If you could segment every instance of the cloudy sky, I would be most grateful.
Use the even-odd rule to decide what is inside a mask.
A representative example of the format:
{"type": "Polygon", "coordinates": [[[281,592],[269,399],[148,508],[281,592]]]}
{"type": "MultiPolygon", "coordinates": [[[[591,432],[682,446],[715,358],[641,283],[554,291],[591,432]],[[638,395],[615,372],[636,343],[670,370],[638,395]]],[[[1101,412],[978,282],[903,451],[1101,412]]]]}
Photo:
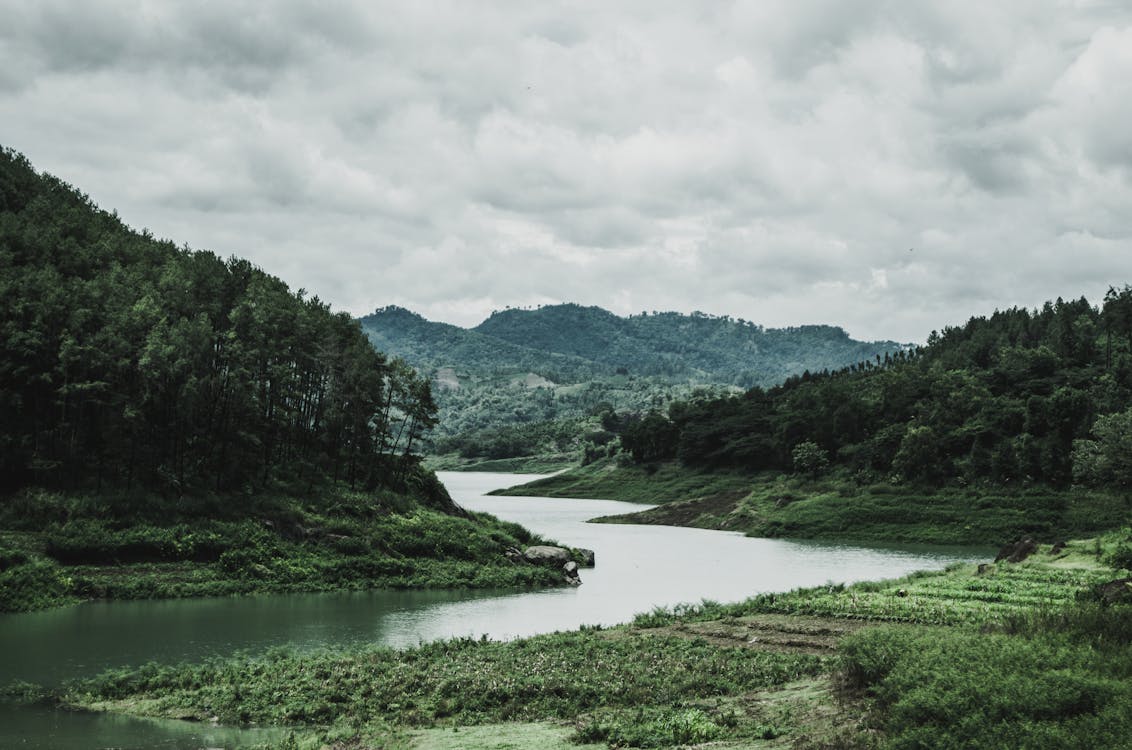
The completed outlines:
{"type": "Polygon", "coordinates": [[[1132,5],[1118,0],[878,1],[588,2],[374,2],[171,2],[0,0],[0,142],[76,186],[136,228],[226,256],[237,253],[355,315],[394,303],[432,318],[471,326],[496,308],[568,301],[599,305],[620,313],[673,310],[727,314],[774,326],[819,322],[840,323],[856,337],[922,341],[931,329],[1013,305],[1034,306],[1057,296],[1100,298],[1109,285],[1132,283],[1132,5]]]}

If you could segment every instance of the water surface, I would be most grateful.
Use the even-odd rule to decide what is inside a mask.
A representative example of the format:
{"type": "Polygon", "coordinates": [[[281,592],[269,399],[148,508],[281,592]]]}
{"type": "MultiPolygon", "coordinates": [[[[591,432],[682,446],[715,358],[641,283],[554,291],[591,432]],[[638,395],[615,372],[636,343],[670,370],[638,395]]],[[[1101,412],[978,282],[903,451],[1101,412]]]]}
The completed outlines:
{"type": "MultiPolygon", "coordinates": [[[[635,511],[647,506],[612,501],[484,496],[484,492],[534,478],[505,474],[440,473],[453,498],[469,509],[489,512],[568,545],[594,549],[598,567],[583,571],[581,587],[533,591],[384,591],[133,602],[93,602],[49,611],[0,617],[0,685],[18,679],[49,685],[116,667],[161,662],[195,661],[242,652],[259,653],[273,647],[305,649],[373,644],[403,647],[438,638],[467,636],[503,639],[574,628],[584,624],[616,624],[655,607],[709,599],[731,603],[758,593],[831,583],[899,576],[914,570],[939,568],[957,560],[984,558],[988,550],[944,548],[874,548],[747,538],[737,533],[671,527],[589,524],[590,517],[635,511]]],[[[151,721],[0,705],[0,748],[171,748],[233,747],[280,736],[178,722],[151,721]]]]}

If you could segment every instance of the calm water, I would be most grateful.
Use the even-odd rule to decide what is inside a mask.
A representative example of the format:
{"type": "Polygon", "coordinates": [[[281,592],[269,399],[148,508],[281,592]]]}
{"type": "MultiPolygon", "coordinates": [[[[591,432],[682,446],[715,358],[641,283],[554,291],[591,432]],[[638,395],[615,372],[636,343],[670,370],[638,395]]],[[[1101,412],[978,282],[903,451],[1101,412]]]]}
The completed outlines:
{"type": "MultiPolygon", "coordinates": [[[[378,592],[254,597],[153,602],[101,602],[38,613],[0,616],[0,685],[17,678],[46,685],[148,660],[185,661],[282,646],[304,649],[372,643],[401,647],[432,639],[468,635],[503,639],[594,624],[615,624],[654,607],[710,599],[735,602],[755,593],[836,582],[893,577],[915,570],[942,567],[955,560],[985,557],[988,550],[921,548],[867,548],[746,538],[734,533],[669,527],[586,524],[594,516],[639,510],[643,506],[600,500],[485,497],[484,492],[530,478],[504,474],[440,473],[452,496],[465,507],[515,521],[551,539],[595,550],[597,568],[582,571],[582,587],[530,592],[378,592]]],[[[229,747],[278,737],[176,722],[155,722],[42,710],[17,709],[0,705],[0,748],[176,748],[229,747]]]]}

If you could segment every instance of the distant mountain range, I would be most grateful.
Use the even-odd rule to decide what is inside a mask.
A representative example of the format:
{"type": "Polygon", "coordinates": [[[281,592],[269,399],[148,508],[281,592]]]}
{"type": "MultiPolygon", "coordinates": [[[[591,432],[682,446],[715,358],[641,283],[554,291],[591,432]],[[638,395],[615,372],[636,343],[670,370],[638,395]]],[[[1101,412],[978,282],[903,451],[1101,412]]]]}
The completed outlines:
{"type": "Polygon", "coordinates": [[[624,318],[597,307],[563,304],[531,309],[510,309],[494,313],[479,325],[469,329],[428,320],[402,307],[384,307],[359,320],[376,349],[401,358],[433,379],[440,417],[435,446],[440,453],[457,447],[467,455],[490,443],[497,447],[488,453],[522,453],[536,443],[553,443],[565,451],[573,438],[589,429],[582,423],[610,410],[636,412],[659,408],[700,391],[702,396],[779,383],[791,375],[837,369],[904,349],[898,342],[855,342],[840,328],[824,325],[770,330],[745,321],[699,314],[661,313],[624,318]]]}
{"type": "Polygon", "coordinates": [[[893,341],[864,342],[851,339],[843,329],[822,324],[772,330],[734,318],[669,312],[621,317],[601,308],[564,304],[528,309],[509,309],[493,313],[488,319],[471,329],[430,321],[402,307],[385,307],[359,320],[376,347],[425,371],[453,370],[477,377],[529,371],[559,384],[615,374],[652,378],[674,383],[728,384],[743,387],[775,385],[791,375],[837,369],[905,348],[893,341]]]}

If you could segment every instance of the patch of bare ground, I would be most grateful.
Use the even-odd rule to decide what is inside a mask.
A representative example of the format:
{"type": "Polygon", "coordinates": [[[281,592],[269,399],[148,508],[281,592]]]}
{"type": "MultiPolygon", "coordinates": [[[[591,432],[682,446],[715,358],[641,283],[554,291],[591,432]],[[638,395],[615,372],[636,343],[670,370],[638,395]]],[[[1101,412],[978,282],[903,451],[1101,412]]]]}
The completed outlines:
{"type": "Polygon", "coordinates": [[[871,624],[860,620],[788,615],[760,614],[702,622],[678,622],[671,625],[653,628],[633,628],[606,631],[607,637],[674,637],[690,639],[702,639],[719,646],[751,648],[776,652],[833,655],[841,638],[871,624]]]}

